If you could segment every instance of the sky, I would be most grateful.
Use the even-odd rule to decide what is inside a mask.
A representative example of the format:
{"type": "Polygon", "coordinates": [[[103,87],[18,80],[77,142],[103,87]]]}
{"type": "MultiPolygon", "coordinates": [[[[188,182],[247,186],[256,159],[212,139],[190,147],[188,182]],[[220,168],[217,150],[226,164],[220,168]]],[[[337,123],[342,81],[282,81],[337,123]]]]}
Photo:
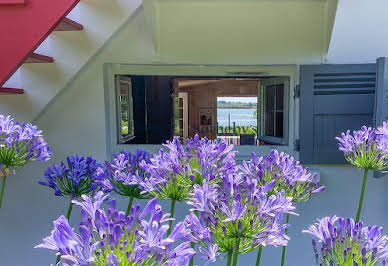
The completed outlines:
{"type": "Polygon", "coordinates": [[[217,101],[235,102],[252,103],[257,103],[257,97],[217,97],[217,101]]]}

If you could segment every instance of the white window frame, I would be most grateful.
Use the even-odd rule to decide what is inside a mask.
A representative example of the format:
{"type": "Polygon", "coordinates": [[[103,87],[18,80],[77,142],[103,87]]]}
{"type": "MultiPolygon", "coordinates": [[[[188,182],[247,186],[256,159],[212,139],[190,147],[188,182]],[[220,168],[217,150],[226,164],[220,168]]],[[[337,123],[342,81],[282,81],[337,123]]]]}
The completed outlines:
{"type": "Polygon", "coordinates": [[[132,88],[132,84],[131,79],[130,77],[120,75],[116,75],[116,105],[117,109],[116,112],[117,120],[116,118],[117,123],[116,128],[117,126],[117,143],[122,144],[123,144],[127,142],[135,137],[134,132],[133,106],[132,88]],[[128,134],[124,137],[122,133],[121,116],[122,111],[121,108],[120,94],[121,92],[121,83],[124,83],[128,85],[128,92],[127,90],[128,98],[128,134]]]}

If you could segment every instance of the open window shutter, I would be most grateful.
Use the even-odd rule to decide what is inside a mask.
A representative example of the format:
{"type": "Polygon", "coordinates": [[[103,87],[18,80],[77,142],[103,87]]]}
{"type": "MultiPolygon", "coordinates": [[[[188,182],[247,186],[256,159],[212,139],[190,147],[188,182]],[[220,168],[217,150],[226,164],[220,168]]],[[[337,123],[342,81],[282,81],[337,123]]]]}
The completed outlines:
{"type": "Polygon", "coordinates": [[[131,76],[132,85],[133,105],[133,110],[134,132],[135,138],[128,143],[132,144],[137,144],[146,143],[146,113],[145,90],[145,83],[144,76],[131,76]]]}
{"type": "Polygon", "coordinates": [[[377,75],[375,101],[375,126],[379,126],[383,124],[381,123],[388,120],[388,58],[378,58],[377,63],[377,75]]]}
{"type": "Polygon", "coordinates": [[[287,115],[289,112],[289,77],[279,77],[275,78],[271,78],[260,81],[260,86],[258,96],[258,108],[260,109],[258,112],[258,126],[259,139],[269,144],[282,145],[286,145],[288,142],[288,119],[287,115]],[[271,108],[268,108],[267,96],[268,90],[273,90],[274,99],[271,108]],[[282,94],[277,94],[280,85],[282,88],[282,94]],[[268,116],[267,112],[271,112],[272,107],[273,117],[268,116]],[[269,136],[266,132],[272,132],[269,136]]]}
{"type": "Polygon", "coordinates": [[[148,129],[147,140],[147,144],[160,144],[172,138],[173,134],[173,110],[174,90],[172,82],[173,78],[166,76],[154,76],[146,78],[147,117],[147,131],[148,129]]]}
{"type": "Polygon", "coordinates": [[[309,65],[301,66],[300,73],[300,161],[303,163],[317,164],[322,163],[345,163],[343,153],[338,151],[338,145],[335,137],[348,129],[351,130],[359,129],[362,125],[372,126],[373,122],[375,94],[376,72],[376,64],[354,64],[350,65],[309,65]]]}

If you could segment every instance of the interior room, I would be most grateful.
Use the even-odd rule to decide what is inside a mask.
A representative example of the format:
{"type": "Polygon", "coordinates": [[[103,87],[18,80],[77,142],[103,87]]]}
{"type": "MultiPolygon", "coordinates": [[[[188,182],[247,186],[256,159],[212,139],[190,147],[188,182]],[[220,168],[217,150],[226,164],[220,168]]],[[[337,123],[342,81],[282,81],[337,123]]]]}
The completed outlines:
{"type": "Polygon", "coordinates": [[[224,140],[235,145],[253,145],[282,144],[282,142],[274,142],[275,138],[284,138],[286,134],[284,134],[284,109],[286,100],[284,97],[285,88],[284,83],[274,84],[270,84],[267,82],[276,80],[276,78],[258,78],[250,79],[225,78],[223,79],[176,79],[174,84],[175,88],[174,93],[175,98],[174,105],[174,124],[175,128],[174,135],[180,136],[182,141],[197,134],[201,137],[205,137],[212,139],[224,140]]]}

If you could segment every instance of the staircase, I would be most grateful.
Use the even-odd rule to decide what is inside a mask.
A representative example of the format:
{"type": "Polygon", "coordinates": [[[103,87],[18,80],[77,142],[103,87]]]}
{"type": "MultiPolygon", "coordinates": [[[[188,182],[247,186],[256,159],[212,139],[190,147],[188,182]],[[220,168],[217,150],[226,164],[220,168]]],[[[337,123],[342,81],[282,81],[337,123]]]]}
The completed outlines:
{"type": "Polygon", "coordinates": [[[1,87],[17,70],[23,63],[50,63],[55,62],[53,58],[49,56],[39,54],[34,52],[37,48],[47,37],[53,30],[82,30],[83,26],[67,18],[66,15],[78,4],[79,0],[63,0],[59,1],[45,0],[34,0],[30,1],[20,0],[1,0],[0,5],[0,32],[6,33],[6,39],[1,45],[0,58],[2,59],[0,65],[0,92],[5,93],[14,93],[19,94],[24,92],[22,89],[1,87]]]}
{"type": "Polygon", "coordinates": [[[0,32],[4,34],[0,44],[0,113],[11,114],[24,121],[33,121],[42,110],[61,90],[65,88],[82,68],[103,46],[120,27],[133,13],[141,4],[141,0],[113,0],[109,1],[101,0],[54,0],[0,0],[0,32]]]}

